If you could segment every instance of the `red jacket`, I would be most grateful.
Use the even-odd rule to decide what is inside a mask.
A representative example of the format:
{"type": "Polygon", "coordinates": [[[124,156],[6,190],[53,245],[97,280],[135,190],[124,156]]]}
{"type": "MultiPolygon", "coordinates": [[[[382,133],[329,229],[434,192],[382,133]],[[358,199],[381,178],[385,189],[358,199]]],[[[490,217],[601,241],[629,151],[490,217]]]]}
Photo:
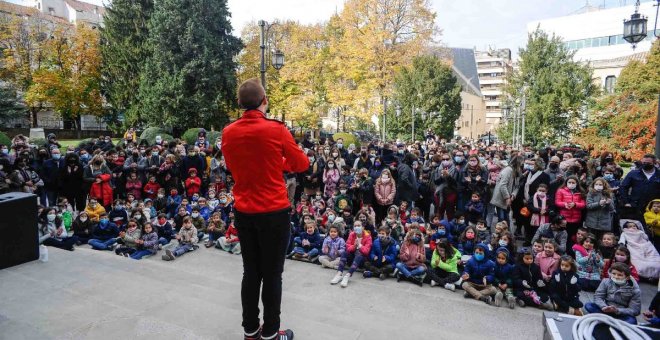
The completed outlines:
{"type": "Polygon", "coordinates": [[[560,214],[564,217],[567,223],[577,223],[581,221],[582,213],[586,206],[585,200],[582,194],[579,192],[572,193],[566,186],[557,190],[555,199],[555,203],[558,209],[560,214]],[[570,209],[565,208],[565,203],[575,202],[575,206],[570,209]]]}
{"type": "Polygon", "coordinates": [[[298,146],[287,128],[282,122],[265,118],[262,112],[255,110],[247,110],[241,118],[224,128],[223,133],[222,150],[227,166],[234,178],[235,182],[233,189],[236,210],[243,213],[253,214],[273,212],[290,208],[290,204],[283,174],[286,169],[292,172],[303,172],[309,168],[308,158],[298,146]],[[283,157],[286,161],[287,167],[284,166],[283,157]]]}
{"type": "Polygon", "coordinates": [[[199,193],[201,185],[201,180],[199,177],[195,176],[196,177],[189,177],[185,182],[185,186],[186,192],[188,197],[192,197],[195,193],[199,193]]]}
{"type": "Polygon", "coordinates": [[[230,224],[225,234],[225,237],[230,239],[230,240],[235,238],[236,239],[231,241],[233,242],[237,242],[239,241],[238,237],[238,233],[236,228],[235,228],[234,224],[230,224]]]}
{"type": "Polygon", "coordinates": [[[140,180],[139,179],[133,180],[128,179],[126,183],[126,187],[127,193],[132,193],[134,196],[136,200],[140,200],[142,196],[142,184],[140,180]]]}
{"type": "Polygon", "coordinates": [[[113,190],[109,183],[111,176],[110,174],[101,174],[96,177],[101,179],[101,183],[93,182],[90,189],[90,198],[95,198],[101,205],[106,206],[111,206],[113,199],[113,190]]]}
{"type": "MultiPolygon", "coordinates": [[[[369,232],[363,230],[361,241],[359,246],[359,250],[362,254],[364,256],[368,258],[371,250],[372,244],[372,238],[369,232]]],[[[356,250],[356,244],[357,236],[355,232],[350,232],[348,239],[346,243],[346,251],[349,253],[354,253],[356,250]]]]}
{"type": "Polygon", "coordinates": [[[157,198],[158,191],[161,187],[157,182],[151,183],[153,182],[148,182],[148,183],[144,185],[144,189],[145,197],[146,197],[153,200],[157,198]]]}

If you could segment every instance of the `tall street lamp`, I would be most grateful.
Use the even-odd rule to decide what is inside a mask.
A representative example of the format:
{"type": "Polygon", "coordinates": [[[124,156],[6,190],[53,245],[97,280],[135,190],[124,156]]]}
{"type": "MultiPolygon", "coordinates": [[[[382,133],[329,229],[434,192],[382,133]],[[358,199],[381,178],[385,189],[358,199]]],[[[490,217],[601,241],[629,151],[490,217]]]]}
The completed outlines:
{"type": "MultiPolygon", "coordinates": [[[[624,20],[624,32],[623,36],[626,41],[632,44],[633,50],[636,46],[636,44],[647,38],[647,18],[641,16],[638,12],[640,4],[640,0],[637,0],[635,6],[635,13],[632,14],[630,20],[624,20]]],[[[655,154],[660,159],[660,92],[658,95],[657,122],[656,123],[655,154]]],[[[655,0],[656,16],[654,24],[653,33],[657,40],[660,36],[656,33],[657,29],[658,13],[660,7],[660,0],[655,0]]]]}
{"type": "Polygon", "coordinates": [[[271,60],[271,64],[276,70],[280,70],[284,65],[284,53],[277,49],[273,52],[270,48],[270,30],[276,23],[270,24],[263,20],[259,20],[258,24],[261,30],[260,35],[260,63],[261,83],[265,90],[267,90],[266,77],[267,64],[266,63],[266,49],[268,48],[271,60]]]}

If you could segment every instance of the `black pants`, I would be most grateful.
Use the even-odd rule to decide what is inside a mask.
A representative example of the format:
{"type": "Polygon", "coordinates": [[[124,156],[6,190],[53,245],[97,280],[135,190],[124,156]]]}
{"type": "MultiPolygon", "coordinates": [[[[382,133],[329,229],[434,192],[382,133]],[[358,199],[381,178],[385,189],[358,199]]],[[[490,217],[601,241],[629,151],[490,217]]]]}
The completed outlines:
{"type": "Polygon", "coordinates": [[[432,280],[438,283],[442,287],[448,283],[452,284],[459,280],[460,276],[456,273],[451,272],[447,272],[443,270],[438,268],[434,269],[429,267],[427,270],[427,280],[431,281],[432,280]]]}
{"type": "Polygon", "coordinates": [[[289,209],[276,212],[261,214],[244,214],[236,211],[236,219],[235,223],[240,241],[244,272],[242,282],[241,297],[243,312],[242,316],[243,320],[242,325],[246,333],[252,333],[259,329],[260,324],[259,315],[259,301],[260,289],[263,281],[263,290],[260,295],[264,308],[262,335],[267,336],[274,335],[280,329],[280,312],[282,292],[282,276],[285,254],[290,238],[290,220],[289,209]]]}
{"type": "Polygon", "coordinates": [[[390,264],[382,265],[381,267],[377,267],[375,264],[370,261],[364,261],[364,266],[366,270],[371,271],[374,276],[378,276],[381,274],[389,275],[393,273],[394,272],[394,268],[395,267],[390,264]]]}

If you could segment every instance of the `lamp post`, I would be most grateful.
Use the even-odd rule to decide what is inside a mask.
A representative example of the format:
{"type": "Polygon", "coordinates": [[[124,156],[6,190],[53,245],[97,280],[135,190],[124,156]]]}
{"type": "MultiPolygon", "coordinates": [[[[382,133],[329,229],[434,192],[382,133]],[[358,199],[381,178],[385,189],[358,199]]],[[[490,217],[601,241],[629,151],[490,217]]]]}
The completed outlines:
{"type": "MultiPolygon", "coordinates": [[[[637,46],[635,45],[647,37],[647,18],[642,16],[638,12],[641,1],[637,0],[635,6],[635,13],[632,14],[630,20],[624,20],[624,29],[623,38],[632,45],[633,49],[637,46]]],[[[660,94],[658,94],[658,102],[655,145],[655,153],[656,157],[660,158],[660,94]]],[[[655,0],[656,16],[654,24],[653,33],[656,39],[660,37],[656,32],[657,28],[657,24],[660,7],[660,0],[655,0]]]]}
{"type": "Polygon", "coordinates": [[[510,113],[510,107],[505,105],[505,106],[502,107],[502,113],[503,119],[507,121],[507,124],[510,124],[510,118],[511,120],[510,113]]]}
{"type": "MultiPolygon", "coordinates": [[[[257,23],[260,27],[260,64],[261,82],[263,87],[267,92],[266,73],[267,68],[266,57],[266,50],[270,43],[270,30],[276,23],[270,24],[264,20],[261,20],[257,23]]],[[[284,65],[284,53],[278,49],[273,51],[268,48],[271,59],[271,64],[276,70],[280,70],[284,65]]]]}

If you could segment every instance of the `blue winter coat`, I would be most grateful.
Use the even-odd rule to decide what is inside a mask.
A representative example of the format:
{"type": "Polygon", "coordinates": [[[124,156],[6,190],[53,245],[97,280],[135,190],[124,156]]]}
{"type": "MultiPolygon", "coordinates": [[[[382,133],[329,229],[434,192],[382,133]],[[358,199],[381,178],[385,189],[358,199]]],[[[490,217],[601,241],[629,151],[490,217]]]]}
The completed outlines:
{"type": "Polygon", "coordinates": [[[94,228],[92,234],[92,238],[104,241],[117,237],[119,233],[119,229],[115,224],[111,222],[107,222],[106,224],[98,223],[94,228]]]}
{"type": "Polygon", "coordinates": [[[172,240],[175,237],[173,229],[170,223],[166,222],[164,225],[160,226],[160,225],[156,223],[152,224],[152,225],[154,229],[157,233],[159,238],[161,237],[165,238],[168,242],[172,240]]]}
{"type": "MultiPolygon", "coordinates": [[[[59,160],[49,159],[43,162],[41,170],[39,173],[40,178],[44,181],[44,186],[46,189],[55,190],[58,188],[59,183],[58,179],[59,177],[60,171],[64,166],[64,156],[59,160]]],[[[56,205],[53,201],[51,205],[56,205]]]]}
{"type": "Polygon", "coordinates": [[[458,250],[464,255],[472,255],[474,254],[475,246],[477,245],[474,241],[470,240],[466,240],[466,241],[458,243],[458,250]]]}
{"type": "Polygon", "coordinates": [[[485,256],[483,260],[479,261],[476,260],[475,255],[470,259],[465,266],[463,273],[464,274],[468,273],[469,277],[468,281],[478,284],[482,284],[485,276],[487,283],[491,284],[494,280],[495,263],[489,259],[488,252],[488,248],[485,244],[480,244],[475,248],[483,248],[485,256]]]}
{"type": "Polygon", "coordinates": [[[395,265],[398,259],[399,247],[398,243],[394,239],[390,237],[390,242],[385,249],[382,248],[380,239],[378,238],[375,239],[372,244],[369,261],[373,263],[377,267],[387,264],[395,265]],[[381,259],[384,255],[387,262],[383,263],[381,259]],[[374,260],[375,257],[379,260],[374,260]]]}
{"type": "Polygon", "coordinates": [[[507,262],[503,266],[496,262],[494,272],[494,284],[507,284],[509,288],[513,288],[515,268],[515,266],[507,262]]]}
{"type": "Polygon", "coordinates": [[[318,249],[320,250],[322,243],[322,239],[318,231],[314,232],[314,234],[309,234],[305,231],[299,234],[300,241],[307,240],[310,242],[310,246],[302,246],[302,244],[298,245],[307,251],[311,250],[312,249],[318,249]]]}

